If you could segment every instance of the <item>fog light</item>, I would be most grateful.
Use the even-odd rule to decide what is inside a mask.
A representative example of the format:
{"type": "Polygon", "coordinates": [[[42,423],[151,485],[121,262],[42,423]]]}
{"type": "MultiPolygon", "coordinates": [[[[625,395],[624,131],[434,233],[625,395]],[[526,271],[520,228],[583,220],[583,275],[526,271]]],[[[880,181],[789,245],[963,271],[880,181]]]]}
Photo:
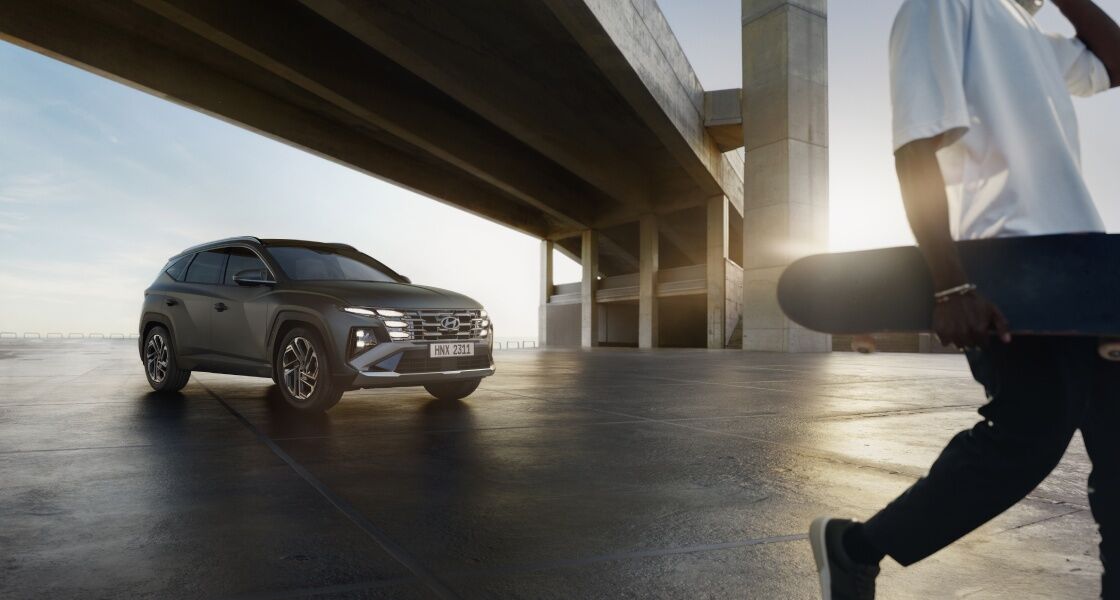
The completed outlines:
{"type": "Polygon", "coordinates": [[[410,334],[406,332],[396,331],[390,331],[389,336],[394,339],[408,339],[410,334]]]}
{"type": "Polygon", "coordinates": [[[484,330],[480,332],[480,337],[482,337],[484,338],[488,336],[489,332],[488,330],[484,330]]]}
{"type": "Polygon", "coordinates": [[[376,345],[377,341],[372,330],[366,329],[352,329],[350,349],[350,357],[356,356],[364,352],[368,349],[376,345]]]}
{"type": "Polygon", "coordinates": [[[483,319],[480,324],[480,327],[485,328],[489,327],[491,322],[487,319],[483,319]]]}

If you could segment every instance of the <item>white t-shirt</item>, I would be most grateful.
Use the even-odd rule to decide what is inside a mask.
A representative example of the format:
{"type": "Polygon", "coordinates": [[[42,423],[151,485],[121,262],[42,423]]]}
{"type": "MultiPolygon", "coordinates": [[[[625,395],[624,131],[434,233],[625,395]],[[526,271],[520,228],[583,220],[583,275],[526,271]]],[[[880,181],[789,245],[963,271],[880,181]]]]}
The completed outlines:
{"type": "Polygon", "coordinates": [[[1078,125],[1070,94],[1088,96],[1110,88],[1110,77],[1102,62],[1078,40],[1042,33],[1032,16],[1013,0],[906,0],[895,21],[890,46],[894,149],[913,141],[948,134],[937,157],[947,184],[951,228],[955,239],[969,239],[1105,231],[1081,173],[1078,125]]]}

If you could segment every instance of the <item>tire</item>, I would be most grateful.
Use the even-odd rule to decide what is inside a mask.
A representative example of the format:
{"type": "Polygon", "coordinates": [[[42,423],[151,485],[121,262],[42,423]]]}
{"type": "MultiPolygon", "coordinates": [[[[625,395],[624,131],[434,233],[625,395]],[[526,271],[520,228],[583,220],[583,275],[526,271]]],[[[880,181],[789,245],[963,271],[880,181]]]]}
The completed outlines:
{"type": "Polygon", "coordinates": [[[431,395],[440,400],[447,401],[453,401],[462,399],[472,394],[479,386],[482,378],[469,380],[428,384],[424,386],[431,395]]]}
{"type": "Polygon", "coordinates": [[[273,377],[287,406],[303,412],[318,413],[327,411],[339,401],[343,392],[343,387],[330,376],[331,371],[328,352],[316,332],[302,327],[298,327],[289,331],[278,346],[273,363],[273,377]]]}
{"type": "Polygon", "coordinates": [[[157,392],[176,392],[182,389],[187,383],[192,371],[178,368],[177,353],[172,339],[166,328],[162,326],[155,326],[149,330],[145,337],[142,358],[142,362],[149,385],[157,392]]]}

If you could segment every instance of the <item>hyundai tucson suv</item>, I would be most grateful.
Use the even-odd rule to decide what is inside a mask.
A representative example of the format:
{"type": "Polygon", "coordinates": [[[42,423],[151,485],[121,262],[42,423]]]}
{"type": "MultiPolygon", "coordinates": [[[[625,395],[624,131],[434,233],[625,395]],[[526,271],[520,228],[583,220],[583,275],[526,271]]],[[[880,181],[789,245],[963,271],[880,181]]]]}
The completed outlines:
{"type": "Polygon", "coordinates": [[[335,405],[346,390],[383,387],[421,386],[438,399],[453,400],[468,396],[477,388],[482,378],[493,374],[492,347],[493,329],[487,313],[477,301],[455,292],[412,284],[409,279],[348,245],[291,240],[238,237],[192,247],[171,258],[145,293],[139,329],[139,350],[149,384],[157,391],[177,391],[186,384],[192,371],[271,377],[290,406],[303,411],[324,411],[335,405]]]}

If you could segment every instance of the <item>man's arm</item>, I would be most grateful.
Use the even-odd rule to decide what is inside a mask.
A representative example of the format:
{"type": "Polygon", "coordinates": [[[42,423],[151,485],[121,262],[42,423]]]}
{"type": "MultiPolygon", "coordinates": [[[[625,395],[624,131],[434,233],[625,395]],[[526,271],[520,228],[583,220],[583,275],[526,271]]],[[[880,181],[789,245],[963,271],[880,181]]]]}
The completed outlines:
{"type": "Polygon", "coordinates": [[[1108,72],[1112,87],[1120,87],[1120,26],[1104,11],[1091,0],[1053,0],[1054,3],[1075,28],[1078,37],[1085,45],[1105,66],[1108,72]]]}
{"type": "MultiPolygon", "coordinates": [[[[944,290],[968,283],[968,277],[961,264],[950,229],[948,203],[943,175],[935,155],[941,144],[941,136],[909,143],[896,152],[896,166],[908,220],[931,273],[935,290],[944,290]]],[[[975,293],[951,296],[946,303],[936,303],[933,316],[934,331],[943,343],[965,348],[985,345],[992,330],[996,332],[1005,343],[1010,341],[1007,322],[998,309],[981,295],[975,293]]]]}

